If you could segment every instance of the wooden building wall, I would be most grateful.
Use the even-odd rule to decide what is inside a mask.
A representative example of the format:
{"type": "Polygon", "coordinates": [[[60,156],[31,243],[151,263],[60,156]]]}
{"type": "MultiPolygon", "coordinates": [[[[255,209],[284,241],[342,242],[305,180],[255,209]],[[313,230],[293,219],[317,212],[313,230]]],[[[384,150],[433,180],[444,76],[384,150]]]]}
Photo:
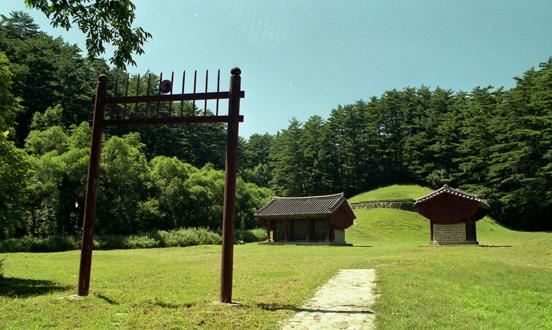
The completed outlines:
{"type": "Polygon", "coordinates": [[[333,241],[335,228],[330,222],[328,218],[307,219],[301,218],[291,218],[287,219],[271,220],[273,231],[273,240],[276,242],[318,242],[333,241]]]}
{"type": "Polygon", "coordinates": [[[452,223],[465,222],[466,220],[475,218],[480,212],[479,202],[474,200],[469,200],[461,197],[448,194],[441,194],[429,200],[427,200],[416,205],[417,209],[421,214],[435,223],[452,223]]]}

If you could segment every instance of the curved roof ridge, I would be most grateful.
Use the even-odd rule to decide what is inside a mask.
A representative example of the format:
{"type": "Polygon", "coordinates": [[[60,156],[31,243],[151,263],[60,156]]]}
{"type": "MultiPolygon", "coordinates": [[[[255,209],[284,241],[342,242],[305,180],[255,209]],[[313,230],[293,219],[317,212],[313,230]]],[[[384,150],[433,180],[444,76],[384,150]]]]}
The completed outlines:
{"type": "Polygon", "coordinates": [[[335,201],[335,203],[330,206],[330,210],[334,210],[342,204],[345,200],[344,192],[343,192],[339,194],[336,194],[336,196],[340,195],[340,197],[339,199],[335,201]]]}
{"type": "Polygon", "coordinates": [[[255,213],[255,215],[267,208],[273,203],[275,199],[274,200],[274,196],[267,204],[258,209],[255,213]]]}
{"type": "Polygon", "coordinates": [[[448,188],[448,185],[444,184],[446,185],[444,185],[436,190],[433,191],[421,197],[415,199],[416,204],[417,203],[424,200],[439,194],[446,188],[448,188]]]}
{"type": "Polygon", "coordinates": [[[274,196],[273,199],[306,199],[325,198],[341,196],[344,197],[344,193],[342,191],[341,193],[325,195],[311,196],[305,196],[295,197],[291,196],[287,197],[279,196],[274,196]]]}
{"type": "Polygon", "coordinates": [[[473,200],[481,203],[487,206],[487,205],[486,201],[474,195],[470,194],[467,193],[458,189],[452,188],[445,184],[440,188],[430,193],[415,200],[415,204],[419,203],[434,197],[443,193],[448,193],[453,195],[460,196],[464,198],[473,200]]]}

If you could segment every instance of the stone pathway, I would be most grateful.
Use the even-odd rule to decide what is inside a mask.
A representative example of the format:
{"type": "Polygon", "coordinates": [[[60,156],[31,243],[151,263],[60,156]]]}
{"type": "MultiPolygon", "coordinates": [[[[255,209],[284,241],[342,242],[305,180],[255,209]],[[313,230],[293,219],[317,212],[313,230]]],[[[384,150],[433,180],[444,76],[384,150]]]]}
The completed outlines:
{"type": "Polygon", "coordinates": [[[283,326],[283,330],[298,329],[374,329],[375,314],[368,308],[376,301],[375,286],[375,269],[346,269],[340,271],[316,292],[314,297],[309,301],[283,326]]]}

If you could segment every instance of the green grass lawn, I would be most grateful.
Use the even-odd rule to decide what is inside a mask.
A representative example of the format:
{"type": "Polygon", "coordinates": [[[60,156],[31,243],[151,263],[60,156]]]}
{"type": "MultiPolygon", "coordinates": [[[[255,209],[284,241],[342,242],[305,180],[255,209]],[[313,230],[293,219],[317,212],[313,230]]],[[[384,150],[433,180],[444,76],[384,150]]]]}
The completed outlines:
{"type": "Polygon", "coordinates": [[[370,201],[390,200],[407,199],[415,199],[423,196],[430,193],[432,191],[430,188],[424,187],[417,185],[393,185],[384,187],[373,190],[359,194],[348,199],[350,203],[370,201]]]}
{"type": "Polygon", "coordinates": [[[478,222],[478,238],[482,246],[433,247],[428,245],[429,229],[427,221],[416,213],[392,209],[357,210],[357,223],[347,231],[346,236],[352,247],[239,245],[235,246],[234,300],[241,302],[236,306],[216,305],[219,293],[220,246],[201,246],[181,248],[99,251],[94,254],[90,297],[80,300],[66,299],[75,292],[79,259],[78,251],[39,254],[27,253],[0,254],[6,261],[5,278],[0,281],[0,328],[142,328],[275,329],[287,318],[340,268],[375,268],[377,272],[377,291],[380,296],[375,306],[377,327],[383,329],[418,328],[477,328],[552,329],[552,233],[526,233],[510,231],[487,219],[478,222]]]}

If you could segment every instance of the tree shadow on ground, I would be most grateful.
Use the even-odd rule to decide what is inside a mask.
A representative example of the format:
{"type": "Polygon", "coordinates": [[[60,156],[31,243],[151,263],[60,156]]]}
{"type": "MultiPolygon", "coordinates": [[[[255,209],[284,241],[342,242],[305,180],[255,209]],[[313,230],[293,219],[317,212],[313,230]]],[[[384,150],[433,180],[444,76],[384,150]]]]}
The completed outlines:
{"type": "Polygon", "coordinates": [[[479,245],[479,247],[488,248],[501,248],[512,247],[512,245],[479,245]]]}
{"type": "Polygon", "coordinates": [[[18,297],[22,298],[32,296],[43,295],[51,292],[64,291],[73,288],[70,286],[64,286],[54,282],[46,280],[16,278],[4,277],[0,279],[0,296],[14,297],[18,297]]]}

